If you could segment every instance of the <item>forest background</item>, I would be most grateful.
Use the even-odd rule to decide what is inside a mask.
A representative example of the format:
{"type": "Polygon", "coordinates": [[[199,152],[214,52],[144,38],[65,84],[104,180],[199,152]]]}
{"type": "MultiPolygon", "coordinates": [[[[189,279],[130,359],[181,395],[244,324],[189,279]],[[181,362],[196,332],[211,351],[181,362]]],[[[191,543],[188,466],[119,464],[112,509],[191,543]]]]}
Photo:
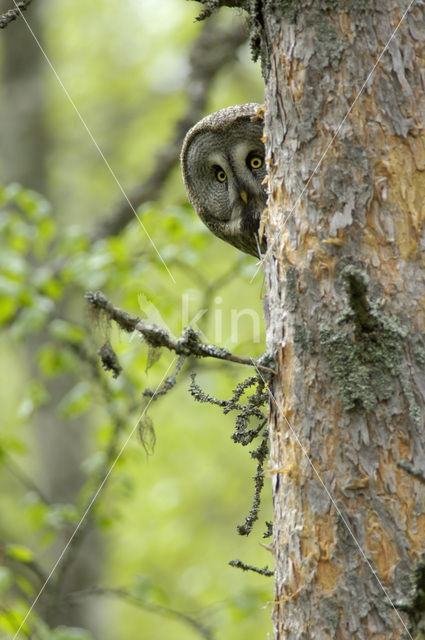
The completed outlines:
{"type": "MultiPolygon", "coordinates": [[[[233,104],[264,100],[260,68],[251,61],[244,18],[227,9],[205,22],[194,22],[201,6],[181,0],[70,1],[32,0],[24,15],[34,34],[20,17],[0,32],[1,112],[0,161],[0,409],[0,636],[56,640],[159,638],[262,638],[270,631],[271,578],[228,566],[235,559],[260,567],[270,564],[271,554],[260,545],[271,511],[267,481],[260,520],[249,538],[237,534],[252,504],[255,463],[248,450],[230,440],[236,417],[223,414],[219,407],[196,403],[189,393],[192,372],[205,392],[224,399],[253,371],[236,363],[187,359],[174,388],[147,408],[146,389],[155,390],[176,367],[175,355],[163,350],[159,358],[137,337],[97,322],[86,310],[85,291],[101,289],[113,303],[142,318],[161,323],[177,337],[191,321],[205,339],[240,355],[257,356],[265,350],[262,320],[262,274],[253,258],[244,256],[210,235],[187,204],[177,160],[182,131],[208,112],[233,104]],[[116,378],[101,369],[96,351],[109,338],[124,371],[116,378]],[[94,496],[92,507],[29,615],[29,610],[94,496]],[[142,225],[128,206],[123,191],[136,206],[142,225]],[[117,460],[99,495],[97,490],[117,460]],[[140,441],[138,425],[145,431],[145,442],[140,441]]],[[[10,1],[0,0],[0,15],[12,7],[10,1]]]]}

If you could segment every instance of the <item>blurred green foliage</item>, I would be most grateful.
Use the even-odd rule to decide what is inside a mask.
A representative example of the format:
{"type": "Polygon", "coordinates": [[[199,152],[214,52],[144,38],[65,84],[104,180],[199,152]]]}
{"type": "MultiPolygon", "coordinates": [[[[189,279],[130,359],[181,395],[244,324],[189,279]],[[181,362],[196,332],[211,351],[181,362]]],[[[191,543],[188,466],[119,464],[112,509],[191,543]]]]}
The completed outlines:
{"type": "MultiPolygon", "coordinates": [[[[93,226],[107,216],[121,196],[116,184],[47,63],[38,81],[45,94],[47,196],[12,182],[0,188],[0,335],[1,369],[0,484],[0,637],[13,638],[67,541],[95,495],[87,521],[100,552],[97,583],[69,595],[69,602],[83,600],[92,608],[90,625],[48,624],[43,604],[48,588],[22,626],[19,636],[46,640],[131,639],[135,637],[184,639],[204,637],[258,639],[268,632],[273,580],[227,566],[234,557],[263,568],[272,557],[259,543],[271,510],[267,482],[260,521],[249,538],[241,538],[236,531],[251,508],[255,465],[248,451],[230,441],[234,418],[209,405],[195,403],[187,391],[192,370],[206,392],[228,399],[237,383],[253,373],[248,367],[214,361],[187,361],[173,390],[147,408],[157,438],[153,453],[148,457],[137,435],[137,425],[144,406],[143,389],[155,389],[175,365],[174,354],[163,352],[153,361],[140,339],[97,321],[87,313],[83,292],[100,288],[117,306],[163,326],[176,336],[193,320],[207,342],[219,344],[241,355],[257,356],[265,350],[261,306],[261,278],[254,260],[211,237],[187,205],[177,166],[157,200],[142,206],[138,212],[174,282],[136,218],[118,236],[92,241],[93,226]],[[59,436],[80,438],[81,450],[76,470],[82,479],[74,500],[50,500],[53,474],[40,453],[45,445],[38,426],[48,415],[59,436]],[[108,337],[124,370],[117,380],[101,369],[96,352],[108,337]],[[112,471],[100,494],[96,494],[108,471],[112,471]],[[83,425],[83,438],[75,425],[83,425]]],[[[199,6],[178,0],[112,2],[105,0],[87,3],[64,0],[60,3],[44,2],[42,16],[43,41],[52,63],[125,190],[138,183],[152,170],[155,150],[168,139],[184,105],[188,49],[202,27],[192,23],[199,6]]],[[[245,48],[236,63],[219,74],[210,94],[210,110],[238,102],[262,100],[262,84],[245,48]]],[[[67,561],[71,568],[78,546],[70,546],[67,561]]],[[[234,13],[226,10],[219,20],[236,20],[234,13]]],[[[60,565],[50,580],[60,577],[60,565]]]]}

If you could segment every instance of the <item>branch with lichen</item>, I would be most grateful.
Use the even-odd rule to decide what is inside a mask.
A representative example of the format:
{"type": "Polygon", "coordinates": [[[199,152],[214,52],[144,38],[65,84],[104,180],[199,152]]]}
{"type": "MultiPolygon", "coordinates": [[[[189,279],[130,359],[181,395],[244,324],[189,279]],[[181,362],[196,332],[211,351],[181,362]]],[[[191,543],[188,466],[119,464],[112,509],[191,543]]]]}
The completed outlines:
{"type": "Polygon", "coordinates": [[[270,570],[266,565],[264,568],[260,569],[254,566],[246,564],[240,560],[233,560],[229,562],[230,566],[242,569],[244,571],[252,571],[261,575],[265,576],[270,577],[274,575],[274,571],[270,570]]]}
{"type": "MultiPolygon", "coordinates": [[[[268,366],[262,364],[262,359],[238,356],[233,354],[225,348],[201,343],[198,335],[192,327],[187,327],[180,338],[175,339],[164,329],[153,324],[149,324],[121,309],[113,305],[99,290],[98,292],[86,292],[85,297],[93,313],[113,321],[123,330],[130,333],[136,331],[140,333],[148,345],[156,349],[164,347],[180,356],[209,357],[245,365],[252,366],[269,374],[275,374],[274,370],[268,366]]],[[[110,369],[109,362],[113,354],[109,354],[108,361],[102,361],[105,368],[110,369]]],[[[100,353],[102,358],[102,349],[100,353]]]]}
{"type": "Polygon", "coordinates": [[[0,29],[6,28],[10,22],[14,21],[20,16],[22,11],[26,10],[29,5],[33,0],[18,0],[15,4],[15,8],[9,10],[0,16],[0,29]]]}
{"type": "Polygon", "coordinates": [[[189,390],[193,398],[199,402],[212,404],[222,407],[224,415],[237,410],[234,432],[231,437],[234,442],[246,446],[252,442],[260,435],[261,439],[259,446],[250,453],[251,457],[257,461],[256,473],[254,477],[254,494],[252,506],[243,524],[236,527],[239,535],[248,536],[251,532],[254,524],[258,519],[261,500],[261,494],[264,484],[264,465],[269,450],[268,439],[268,433],[266,427],[268,421],[267,417],[261,409],[268,401],[269,395],[265,388],[265,381],[263,376],[252,376],[238,384],[229,400],[221,400],[208,394],[200,388],[195,379],[195,374],[191,374],[192,379],[189,390]],[[249,396],[246,405],[240,402],[241,398],[253,385],[257,386],[255,392],[249,396]],[[249,426],[252,418],[258,422],[254,429],[249,426]]]}

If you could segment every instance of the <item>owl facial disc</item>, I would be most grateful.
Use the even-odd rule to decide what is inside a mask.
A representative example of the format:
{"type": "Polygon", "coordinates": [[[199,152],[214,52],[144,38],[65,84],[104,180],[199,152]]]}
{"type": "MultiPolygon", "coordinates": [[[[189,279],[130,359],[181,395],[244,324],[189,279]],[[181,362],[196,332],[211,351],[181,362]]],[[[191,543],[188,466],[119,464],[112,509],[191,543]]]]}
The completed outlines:
{"type": "Polygon", "coordinates": [[[258,231],[262,213],[266,206],[267,196],[263,183],[266,173],[262,137],[263,121],[257,116],[261,105],[253,103],[226,108],[209,115],[196,124],[186,135],[181,154],[181,165],[184,182],[189,201],[201,219],[216,236],[247,253],[257,256],[266,249],[266,241],[264,237],[259,244],[258,231]]]}

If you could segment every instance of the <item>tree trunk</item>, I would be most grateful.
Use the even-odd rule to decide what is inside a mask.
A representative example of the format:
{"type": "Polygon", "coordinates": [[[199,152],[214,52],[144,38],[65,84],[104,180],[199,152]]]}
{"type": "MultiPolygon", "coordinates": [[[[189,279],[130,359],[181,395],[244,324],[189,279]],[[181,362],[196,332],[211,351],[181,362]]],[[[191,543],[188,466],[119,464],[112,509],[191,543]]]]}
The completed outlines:
{"type": "MultiPolygon", "coordinates": [[[[1,31],[2,57],[1,77],[2,81],[1,110],[2,124],[0,140],[0,179],[3,184],[18,182],[27,188],[31,188],[43,193],[45,189],[45,162],[47,141],[44,119],[45,100],[44,87],[41,77],[43,69],[44,59],[37,44],[22,19],[18,19],[11,26],[1,31]]],[[[30,21],[33,29],[39,34],[41,25],[40,14],[38,10],[39,1],[26,16],[30,21]]],[[[0,2],[0,13],[15,7],[12,2],[0,2]]]]}
{"type": "Polygon", "coordinates": [[[422,603],[419,592],[421,573],[417,568],[425,548],[425,484],[397,464],[404,461],[424,471],[425,340],[425,269],[423,264],[425,203],[425,115],[424,2],[414,2],[390,42],[391,37],[408,5],[407,0],[330,2],[314,0],[275,2],[268,0],[257,4],[256,20],[266,83],[265,139],[269,168],[269,201],[265,219],[268,250],[265,260],[267,344],[276,357],[278,374],[273,382],[270,426],[271,448],[270,472],[274,494],[275,604],[274,609],[275,639],[378,639],[419,638],[422,603]],[[373,74],[369,76],[385,45],[389,44],[373,74]]]}

